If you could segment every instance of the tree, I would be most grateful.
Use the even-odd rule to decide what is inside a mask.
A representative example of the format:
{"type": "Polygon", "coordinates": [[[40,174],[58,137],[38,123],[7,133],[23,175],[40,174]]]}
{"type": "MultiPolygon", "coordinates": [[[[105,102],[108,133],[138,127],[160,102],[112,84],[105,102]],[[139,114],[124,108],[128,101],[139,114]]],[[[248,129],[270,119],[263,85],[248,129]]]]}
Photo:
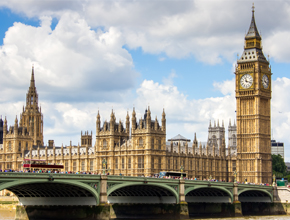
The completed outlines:
{"type": "Polygon", "coordinates": [[[286,173],[286,168],[287,168],[285,164],[284,160],[280,154],[278,155],[276,155],[272,154],[272,165],[273,175],[274,173],[277,177],[281,177],[285,175],[286,173]],[[282,175],[282,176],[279,175],[283,174],[282,175]]]}

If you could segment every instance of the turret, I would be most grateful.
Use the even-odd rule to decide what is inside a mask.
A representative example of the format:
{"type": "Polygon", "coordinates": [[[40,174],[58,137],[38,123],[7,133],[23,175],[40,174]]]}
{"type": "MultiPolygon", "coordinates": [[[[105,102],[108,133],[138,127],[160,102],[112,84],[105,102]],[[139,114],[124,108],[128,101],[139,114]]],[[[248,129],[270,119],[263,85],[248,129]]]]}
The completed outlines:
{"type": "Polygon", "coordinates": [[[111,113],[110,120],[110,131],[111,133],[114,132],[115,118],[113,111],[113,108],[111,113]]]}
{"type": "Polygon", "coordinates": [[[135,108],[133,108],[132,117],[132,130],[135,130],[136,128],[136,115],[135,108]]]}
{"type": "Polygon", "coordinates": [[[129,132],[130,126],[130,120],[128,111],[127,110],[126,123],[126,133],[129,134],[130,130],[129,132]]]}
{"type": "Polygon", "coordinates": [[[96,134],[99,135],[100,129],[100,115],[98,110],[96,125],[96,134]]]}
{"type": "Polygon", "coordinates": [[[192,147],[193,151],[193,155],[195,155],[195,150],[198,146],[197,147],[198,144],[196,136],[196,134],[195,132],[194,139],[192,147]]]}
{"type": "Polygon", "coordinates": [[[3,137],[5,137],[7,133],[7,121],[6,116],[5,116],[3,128],[3,137]]]}
{"type": "Polygon", "coordinates": [[[216,155],[216,152],[215,151],[216,147],[214,143],[213,145],[212,152],[213,153],[213,157],[217,156],[216,155]]]}
{"type": "Polygon", "coordinates": [[[148,108],[146,120],[147,129],[151,129],[151,113],[149,105],[148,108]]]}
{"type": "Polygon", "coordinates": [[[118,132],[121,133],[122,131],[122,125],[121,118],[119,121],[118,132]]]}
{"type": "Polygon", "coordinates": [[[18,136],[18,122],[17,115],[15,119],[14,130],[14,135],[17,136],[18,136]]]}
{"type": "Polygon", "coordinates": [[[209,156],[209,146],[207,141],[206,148],[206,155],[209,156]]]}
{"type": "Polygon", "coordinates": [[[199,154],[201,157],[202,153],[202,145],[200,141],[199,148],[199,154]]]}
{"type": "Polygon", "coordinates": [[[209,122],[209,128],[211,128],[211,119],[209,122]]]}
{"type": "Polygon", "coordinates": [[[165,133],[166,129],[166,116],[164,108],[163,107],[162,120],[162,131],[164,131],[165,133]]]}
{"type": "Polygon", "coordinates": [[[154,125],[154,129],[157,130],[158,130],[158,123],[157,116],[156,116],[154,125]]]}
{"type": "Polygon", "coordinates": [[[185,153],[187,156],[189,152],[188,151],[188,143],[186,141],[185,146],[185,153]]]}

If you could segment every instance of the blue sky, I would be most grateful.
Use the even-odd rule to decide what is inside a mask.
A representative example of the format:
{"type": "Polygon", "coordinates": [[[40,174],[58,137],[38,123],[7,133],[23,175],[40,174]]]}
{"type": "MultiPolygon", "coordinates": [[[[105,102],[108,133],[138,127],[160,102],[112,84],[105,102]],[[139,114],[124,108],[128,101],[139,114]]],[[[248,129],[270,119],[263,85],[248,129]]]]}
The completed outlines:
{"type": "MultiPolygon", "coordinates": [[[[179,134],[191,139],[196,131],[199,141],[207,141],[207,129],[209,120],[224,120],[227,125],[229,118],[235,119],[234,68],[238,54],[243,53],[244,35],[250,24],[252,2],[246,1],[73,1],[11,1],[0,1],[0,3],[0,92],[5,95],[0,98],[0,114],[6,115],[10,124],[14,121],[15,115],[19,115],[25,100],[25,95],[28,89],[32,63],[35,67],[36,83],[44,117],[45,144],[49,139],[55,139],[56,145],[68,144],[71,139],[75,145],[80,139],[80,130],[87,130],[95,132],[95,116],[99,108],[103,120],[108,119],[113,106],[118,120],[124,120],[128,110],[130,115],[134,105],[140,118],[148,104],[151,108],[153,117],[160,116],[164,107],[167,115],[167,139],[179,134]]],[[[286,146],[290,144],[288,140],[290,117],[289,83],[290,37],[290,16],[288,12],[290,5],[288,1],[255,1],[256,10],[255,14],[257,27],[262,32],[264,55],[269,55],[273,73],[272,80],[272,125],[274,136],[278,141],[284,141],[286,146]]],[[[285,148],[285,152],[290,161],[290,153],[285,148]]]]}

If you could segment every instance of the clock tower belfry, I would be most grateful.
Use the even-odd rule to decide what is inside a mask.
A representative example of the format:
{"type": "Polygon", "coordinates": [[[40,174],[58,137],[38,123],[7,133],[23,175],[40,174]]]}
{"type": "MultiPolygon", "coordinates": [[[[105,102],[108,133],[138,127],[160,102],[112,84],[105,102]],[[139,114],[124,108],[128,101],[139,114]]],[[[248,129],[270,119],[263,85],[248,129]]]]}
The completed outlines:
{"type": "Polygon", "coordinates": [[[237,181],[240,182],[248,181],[246,182],[261,183],[271,183],[272,181],[271,137],[271,69],[267,60],[264,55],[262,50],[261,37],[256,26],[254,14],[254,7],[253,5],[252,14],[252,18],[249,30],[245,37],[244,51],[237,63],[235,74],[237,78],[235,82],[236,86],[237,120],[237,181]]]}

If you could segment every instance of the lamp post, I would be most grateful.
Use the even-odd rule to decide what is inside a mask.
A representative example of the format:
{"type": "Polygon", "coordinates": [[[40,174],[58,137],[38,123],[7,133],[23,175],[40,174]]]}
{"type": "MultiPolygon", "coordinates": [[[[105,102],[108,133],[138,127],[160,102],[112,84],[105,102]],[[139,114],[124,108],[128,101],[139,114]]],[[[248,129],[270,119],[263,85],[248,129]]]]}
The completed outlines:
{"type": "Polygon", "coordinates": [[[103,175],[105,175],[105,174],[107,163],[106,159],[103,159],[102,164],[103,171],[103,175]]]}
{"type": "Polygon", "coordinates": [[[184,167],[181,165],[180,169],[181,173],[181,179],[183,179],[183,171],[184,167]]]}
{"type": "Polygon", "coordinates": [[[273,174],[273,184],[271,185],[275,186],[276,184],[276,176],[277,175],[273,174]]]}
{"type": "Polygon", "coordinates": [[[234,183],[237,183],[237,173],[235,169],[234,174],[234,183]]]}

